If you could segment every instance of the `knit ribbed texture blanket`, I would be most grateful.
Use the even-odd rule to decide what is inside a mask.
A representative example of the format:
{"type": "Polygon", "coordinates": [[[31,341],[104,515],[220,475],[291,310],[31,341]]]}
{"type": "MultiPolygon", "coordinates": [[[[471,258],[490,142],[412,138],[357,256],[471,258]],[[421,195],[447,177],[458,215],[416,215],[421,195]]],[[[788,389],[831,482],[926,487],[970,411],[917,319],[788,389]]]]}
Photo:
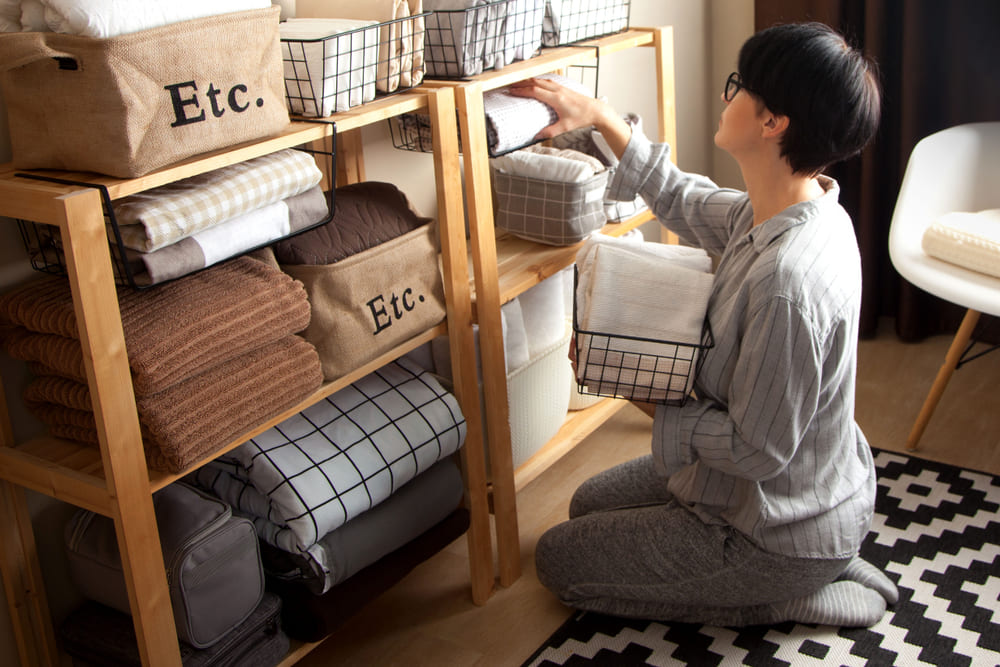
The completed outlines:
{"type": "MultiPolygon", "coordinates": [[[[178,473],[239,437],[251,426],[300,402],[323,382],[315,346],[294,334],[309,325],[310,308],[303,285],[275,268],[250,257],[241,257],[148,291],[119,287],[118,299],[148,465],[152,468],[178,473]]],[[[2,341],[10,356],[27,361],[36,378],[24,391],[26,406],[48,426],[52,435],[92,444],[98,440],[69,285],[64,278],[44,277],[0,296],[0,323],[8,327],[2,341]]]]}
{"type": "MultiPolygon", "coordinates": [[[[305,398],[321,384],[322,379],[317,352],[313,346],[297,335],[288,335],[263,346],[242,353],[199,374],[187,378],[156,394],[137,399],[137,409],[142,429],[148,465],[152,468],[174,473],[182,471],[236,439],[252,425],[293,406],[305,398]]],[[[82,383],[55,376],[41,376],[29,383],[24,392],[25,405],[37,416],[50,425],[53,435],[96,444],[97,435],[88,386],[82,383]]]]}
{"type": "MultiPolygon", "coordinates": [[[[118,300],[135,393],[138,397],[157,393],[181,380],[204,371],[250,349],[306,329],[310,318],[310,308],[304,286],[286,274],[252,258],[240,257],[149,291],[119,287],[118,300]]],[[[44,277],[0,296],[0,321],[17,326],[4,343],[12,357],[49,366],[55,374],[85,381],[77,323],[68,282],[64,278],[44,277]],[[44,336],[27,336],[28,332],[44,336]]]]}

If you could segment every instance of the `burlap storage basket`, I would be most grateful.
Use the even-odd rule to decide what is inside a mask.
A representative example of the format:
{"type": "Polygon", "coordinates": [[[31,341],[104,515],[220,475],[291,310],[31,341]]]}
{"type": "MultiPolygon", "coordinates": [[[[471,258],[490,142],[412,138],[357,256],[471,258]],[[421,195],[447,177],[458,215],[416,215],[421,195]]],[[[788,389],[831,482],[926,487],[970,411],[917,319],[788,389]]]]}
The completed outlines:
{"type": "Polygon", "coordinates": [[[46,168],[96,172],[118,177],[136,177],[191,156],[274,134],[288,125],[279,40],[279,10],[277,6],[198,19],[106,39],[45,32],[0,33],[0,80],[8,114],[15,168],[46,168]]]}
{"type": "Polygon", "coordinates": [[[608,183],[608,171],[603,171],[584,181],[571,183],[530,178],[492,169],[492,182],[496,201],[495,226],[521,238],[549,245],[562,246],[575,244],[603,227],[606,221],[602,199],[608,183]]]}
{"type": "Polygon", "coordinates": [[[329,265],[281,265],[283,270],[304,284],[312,307],[311,321],[303,336],[315,346],[319,354],[325,379],[332,380],[370,361],[417,334],[443,321],[446,313],[434,223],[428,224],[375,247],[329,265]]]}

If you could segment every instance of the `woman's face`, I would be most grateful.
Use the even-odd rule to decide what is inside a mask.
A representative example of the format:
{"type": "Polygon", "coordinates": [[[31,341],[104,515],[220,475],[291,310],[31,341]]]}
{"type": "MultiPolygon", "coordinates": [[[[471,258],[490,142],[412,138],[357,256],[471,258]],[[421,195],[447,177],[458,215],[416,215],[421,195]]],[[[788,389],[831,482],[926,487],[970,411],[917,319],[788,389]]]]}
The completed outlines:
{"type": "Polygon", "coordinates": [[[738,89],[728,102],[724,93],[722,97],[725,106],[720,117],[718,130],[715,135],[715,144],[735,157],[760,139],[760,119],[762,115],[762,106],[756,97],[744,89],[738,89]]]}

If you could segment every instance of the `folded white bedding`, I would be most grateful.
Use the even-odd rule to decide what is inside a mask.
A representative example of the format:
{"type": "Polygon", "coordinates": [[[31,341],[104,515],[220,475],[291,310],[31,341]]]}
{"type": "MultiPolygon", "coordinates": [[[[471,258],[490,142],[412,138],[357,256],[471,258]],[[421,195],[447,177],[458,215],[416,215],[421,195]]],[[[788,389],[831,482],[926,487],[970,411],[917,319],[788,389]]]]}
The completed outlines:
{"type": "Polygon", "coordinates": [[[578,323],[580,330],[607,335],[580,337],[581,350],[578,362],[578,380],[596,393],[618,395],[652,401],[679,399],[689,391],[692,380],[688,372],[697,359],[697,345],[701,344],[703,327],[712,288],[711,260],[703,250],[681,246],[652,243],[621,242],[595,235],[586,241],[577,258],[579,275],[576,294],[578,323]]]}
{"type": "Polygon", "coordinates": [[[221,14],[270,7],[272,0],[171,0],[167,2],[124,0],[24,0],[16,2],[4,0],[2,28],[6,31],[12,27],[14,14],[11,5],[19,5],[19,31],[40,31],[44,30],[96,38],[108,38],[183,21],[221,14]]]}
{"type": "Polygon", "coordinates": [[[279,24],[287,99],[291,112],[311,117],[326,117],[337,111],[343,111],[374,99],[376,90],[379,32],[376,21],[350,19],[292,18],[279,24]]]}
{"type": "Polygon", "coordinates": [[[1000,209],[989,209],[976,212],[953,212],[943,215],[926,229],[922,238],[922,248],[928,255],[959,266],[1000,278],[1000,209]]]}

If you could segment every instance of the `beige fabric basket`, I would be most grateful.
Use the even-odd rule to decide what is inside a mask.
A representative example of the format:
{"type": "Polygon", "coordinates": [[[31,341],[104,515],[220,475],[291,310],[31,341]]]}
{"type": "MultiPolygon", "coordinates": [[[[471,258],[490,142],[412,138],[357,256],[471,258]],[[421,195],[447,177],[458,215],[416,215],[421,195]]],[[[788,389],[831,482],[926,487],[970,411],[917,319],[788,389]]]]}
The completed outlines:
{"type": "Polygon", "coordinates": [[[279,8],[275,6],[196,19],[105,39],[47,32],[0,33],[0,82],[8,113],[14,167],[24,169],[43,168],[95,172],[123,178],[136,177],[191,156],[278,133],[289,124],[279,43],[279,8]]]}
{"type": "Polygon", "coordinates": [[[312,309],[311,321],[303,336],[317,348],[326,380],[333,380],[381,355],[419,333],[442,322],[446,315],[443,284],[439,267],[435,223],[430,223],[375,247],[329,265],[281,265],[283,271],[304,283],[312,309]]]}

